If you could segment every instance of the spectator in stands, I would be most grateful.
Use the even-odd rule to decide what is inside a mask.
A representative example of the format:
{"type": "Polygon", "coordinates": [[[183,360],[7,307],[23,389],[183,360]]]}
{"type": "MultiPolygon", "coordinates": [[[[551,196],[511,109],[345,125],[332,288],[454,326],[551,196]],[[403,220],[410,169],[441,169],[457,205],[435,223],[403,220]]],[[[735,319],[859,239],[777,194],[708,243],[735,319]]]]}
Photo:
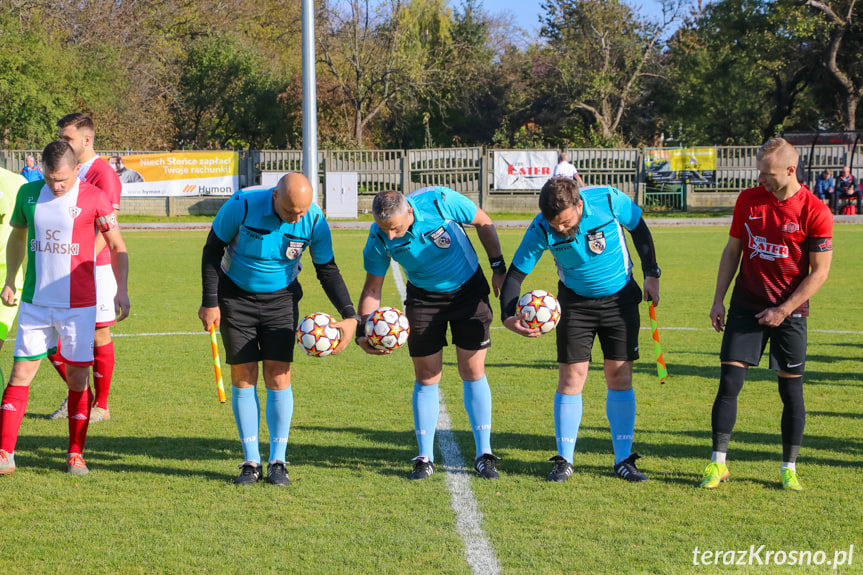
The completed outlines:
{"type": "Polygon", "coordinates": [[[834,185],[832,176],[829,170],[826,169],[816,177],[813,193],[820,199],[827,202],[831,206],[833,202],[832,200],[834,192],[834,185]]]}
{"type": "Polygon", "coordinates": [[[863,213],[863,192],[857,188],[855,179],[851,173],[849,166],[844,166],[842,173],[836,184],[836,193],[834,194],[833,209],[834,213],[839,213],[839,200],[849,200],[852,198],[856,198],[856,213],[859,214],[863,213]]]}
{"type": "Polygon", "coordinates": [[[568,161],[567,153],[563,151],[559,153],[559,162],[555,167],[552,175],[553,177],[562,176],[576,180],[581,188],[585,186],[585,185],[575,166],[568,161]]]}
{"type": "Polygon", "coordinates": [[[25,167],[20,174],[29,182],[31,182],[44,179],[42,168],[36,163],[35,159],[31,154],[25,157],[25,167]]]}

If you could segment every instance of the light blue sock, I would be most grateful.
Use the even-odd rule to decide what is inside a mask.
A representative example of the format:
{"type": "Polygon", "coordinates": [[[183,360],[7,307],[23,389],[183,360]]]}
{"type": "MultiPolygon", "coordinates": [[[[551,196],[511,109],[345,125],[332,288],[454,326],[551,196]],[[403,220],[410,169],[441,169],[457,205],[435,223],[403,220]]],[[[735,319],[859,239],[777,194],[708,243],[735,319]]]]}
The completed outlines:
{"type": "Polygon", "coordinates": [[[555,431],[558,454],[566,459],[569,463],[573,463],[573,456],[583,411],[583,402],[581,394],[573,395],[567,395],[556,392],[554,402],[554,413],[555,431]]]}
{"type": "Polygon", "coordinates": [[[256,387],[244,388],[232,387],[232,406],[244,454],[244,461],[253,461],[260,465],[261,461],[259,449],[259,442],[258,438],[259,428],[260,410],[256,387]]]}
{"type": "Polygon", "coordinates": [[[280,461],[285,462],[286,452],[294,404],[292,386],[282,390],[273,390],[267,389],[266,418],[270,439],[270,451],[269,462],[280,461]]]}
{"type": "Polygon", "coordinates": [[[472,381],[468,380],[463,380],[464,400],[464,405],[469,418],[475,441],[476,456],[477,458],[486,453],[491,453],[490,438],[492,418],[492,397],[487,378],[484,374],[480,379],[472,381]]]}
{"type": "Polygon", "coordinates": [[[429,385],[422,385],[415,381],[413,396],[413,408],[415,429],[421,457],[427,457],[430,461],[434,462],[434,437],[439,414],[439,384],[429,385]]]}
{"type": "Polygon", "coordinates": [[[616,464],[629,457],[632,448],[636,410],[635,391],[631,389],[626,391],[620,391],[608,390],[606,408],[607,417],[609,421],[616,464]]]}

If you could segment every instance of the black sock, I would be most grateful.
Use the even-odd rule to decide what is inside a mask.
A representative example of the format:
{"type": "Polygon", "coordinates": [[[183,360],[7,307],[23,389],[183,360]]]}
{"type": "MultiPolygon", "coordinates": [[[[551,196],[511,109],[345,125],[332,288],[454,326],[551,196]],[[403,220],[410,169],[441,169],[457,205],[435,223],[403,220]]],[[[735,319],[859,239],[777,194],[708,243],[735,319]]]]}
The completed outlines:
{"type": "Polygon", "coordinates": [[[783,411],[781,421],[781,429],[783,448],[783,462],[795,462],[802,444],[802,439],[805,426],[805,407],[803,395],[802,376],[790,377],[780,377],[778,379],[778,387],[780,396],[783,402],[783,411]]]}
{"type": "Polygon", "coordinates": [[[747,368],[728,364],[722,364],[719,387],[712,409],[712,428],[713,452],[727,452],[728,446],[737,415],[737,397],[743,386],[747,368]]]}

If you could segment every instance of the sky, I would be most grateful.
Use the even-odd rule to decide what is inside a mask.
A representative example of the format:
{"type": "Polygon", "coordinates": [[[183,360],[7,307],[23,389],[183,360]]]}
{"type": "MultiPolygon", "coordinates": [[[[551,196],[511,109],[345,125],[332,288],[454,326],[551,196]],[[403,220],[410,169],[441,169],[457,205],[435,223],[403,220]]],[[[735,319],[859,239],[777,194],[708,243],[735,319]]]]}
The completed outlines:
{"type": "MultiPolygon", "coordinates": [[[[497,14],[505,12],[509,12],[516,17],[516,22],[524,29],[538,30],[540,26],[540,13],[543,0],[483,0],[482,5],[484,10],[491,14],[497,14]]],[[[639,8],[642,14],[653,19],[659,19],[661,15],[661,6],[659,0],[645,0],[641,2],[634,0],[627,0],[628,4],[639,8]]],[[[450,0],[450,6],[459,5],[459,0],[450,0]]]]}

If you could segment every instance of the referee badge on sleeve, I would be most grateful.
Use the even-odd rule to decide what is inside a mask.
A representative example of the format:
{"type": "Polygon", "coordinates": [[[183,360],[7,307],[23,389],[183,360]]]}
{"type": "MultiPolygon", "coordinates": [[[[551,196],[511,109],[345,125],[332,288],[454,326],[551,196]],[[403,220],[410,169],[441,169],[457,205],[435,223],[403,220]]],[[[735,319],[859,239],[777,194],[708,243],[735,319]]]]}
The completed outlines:
{"type": "Polygon", "coordinates": [[[286,257],[290,260],[294,260],[298,258],[302,253],[304,246],[304,242],[300,241],[289,241],[288,247],[286,249],[286,257]]]}
{"type": "Polygon", "coordinates": [[[601,254],[605,249],[606,245],[606,241],[603,231],[597,231],[596,233],[587,233],[587,243],[591,251],[596,254],[601,254]]]}
{"type": "Polygon", "coordinates": [[[443,249],[447,249],[450,247],[452,240],[450,235],[448,231],[445,226],[441,226],[441,227],[432,232],[429,236],[433,242],[436,246],[443,249]]]}

